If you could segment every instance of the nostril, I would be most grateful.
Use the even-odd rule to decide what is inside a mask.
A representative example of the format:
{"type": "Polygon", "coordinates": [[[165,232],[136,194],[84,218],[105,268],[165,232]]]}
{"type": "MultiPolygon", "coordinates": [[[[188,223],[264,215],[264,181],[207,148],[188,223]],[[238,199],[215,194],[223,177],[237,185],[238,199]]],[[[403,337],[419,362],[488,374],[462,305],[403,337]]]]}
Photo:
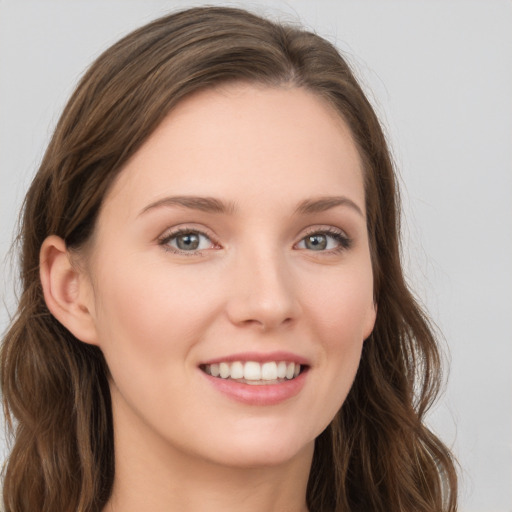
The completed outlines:
{"type": "Polygon", "coordinates": [[[251,318],[243,320],[238,325],[243,325],[248,327],[252,326],[260,329],[264,331],[284,326],[290,326],[294,321],[292,317],[288,317],[281,319],[277,317],[273,317],[269,315],[265,315],[261,314],[258,318],[251,318]]]}

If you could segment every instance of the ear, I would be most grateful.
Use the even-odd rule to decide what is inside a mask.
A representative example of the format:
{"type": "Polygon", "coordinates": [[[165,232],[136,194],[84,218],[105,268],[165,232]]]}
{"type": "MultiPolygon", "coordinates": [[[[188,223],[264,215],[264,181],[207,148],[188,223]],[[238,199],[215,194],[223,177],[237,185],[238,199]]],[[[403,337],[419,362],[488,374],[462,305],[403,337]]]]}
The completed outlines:
{"type": "Polygon", "coordinates": [[[94,298],[92,286],[88,276],[74,265],[64,240],[53,235],[45,239],[42,245],[40,253],[40,277],[45,301],[48,308],[55,318],[77,338],[85,343],[97,344],[97,337],[94,316],[94,298]]]}

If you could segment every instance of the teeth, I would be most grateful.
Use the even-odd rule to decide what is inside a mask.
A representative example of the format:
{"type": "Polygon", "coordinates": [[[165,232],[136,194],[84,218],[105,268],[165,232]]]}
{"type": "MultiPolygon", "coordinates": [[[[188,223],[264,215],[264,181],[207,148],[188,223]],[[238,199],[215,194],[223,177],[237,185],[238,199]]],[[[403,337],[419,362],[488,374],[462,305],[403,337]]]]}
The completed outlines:
{"type": "Polygon", "coordinates": [[[244,379],[247,380],[261,380],[261,366],[259,363],[255,362],[246,362],[244,366],[244,379]]]}
{"type": "Polygon", "coordinates": [[[277,377],[282,379],[286,377],[286,372],[287,366],[286,362],[282,361],[278,363],[277,368],[277,377]]]}
{"type": "Polygon", "coordinates": [[[261,376],[262,380],[276,380],[277,378],[277,364],[274,362],[267,362],[262,365],[261,370],[261,376]]]}
{"type": "Polygon", "coordinates": [[[215,377],[218,377],[220,374],[219,364],[213,364],[211,365],[210,366],[210,374],[215,377]]]}
{"type": "Polygon", "coordinates": [[[244,363],[237,361],[232,363],[223,362],[216,364],[206,365],[202,368],[207,374],[225,379],[230,378],[232,379],[243,380],[254,383],[261,382],[261,383],[286,379],[290,380],[298,376],[301,370],[301,365],[293,362],[278,361],[266,362],[261,364],[253,361],[248,361],[244,363]]]}
{"type": "Polygon", "coordinates": [[[242,379],[244,376],[244,365],[240,362],[238,361],[231,364],[231,378],[234,379],[242,379]]]}
{"type": "Polygon", "coordinates": [[[230,365],[227,363],[222,362],[222,363],[219,364],[220,376],[220,377],[225,379],[229,377],[230,375],[230,365]]]}

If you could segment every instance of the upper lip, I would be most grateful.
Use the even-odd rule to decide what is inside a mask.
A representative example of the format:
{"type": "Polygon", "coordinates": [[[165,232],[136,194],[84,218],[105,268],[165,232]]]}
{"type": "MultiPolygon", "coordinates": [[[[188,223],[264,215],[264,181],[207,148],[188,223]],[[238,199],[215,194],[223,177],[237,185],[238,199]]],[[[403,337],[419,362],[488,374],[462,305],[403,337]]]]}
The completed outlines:
{"type": "Polygon", "coordinates": [[[262,363],[276,361],[276,362],[283,361],[297,363],[301,365],[308,366],[310,365],[308,359],[304,357],[291,352],[284,351],[264,352],[251,352],[237,353],[210,359],[201,362],[201,365],[205,365],[218,364],[222,362],[232,362],[239,361],[243,362],[252,361],[262,363]]]}

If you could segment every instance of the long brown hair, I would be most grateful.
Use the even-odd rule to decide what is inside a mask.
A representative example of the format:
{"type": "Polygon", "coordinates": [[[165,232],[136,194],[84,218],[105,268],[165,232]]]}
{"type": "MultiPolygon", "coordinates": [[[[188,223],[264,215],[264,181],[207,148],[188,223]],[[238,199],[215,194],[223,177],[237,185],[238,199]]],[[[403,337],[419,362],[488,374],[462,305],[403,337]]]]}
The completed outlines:
{"type": "Polygon", "coordinates": [[[456,473],[450,452],[422,422],[440,387],[440,357],[431,326],[405,283],[400,261],[398,192],[392,162],[378,119],[345,61],[327,40],[296,27],[281,25],[236,8],[208,7],[191,9],[160,18],[126,36],[98,58],[83,77],[62,114],[39,169],[26,196],[19,236],[22,292],[17,313],[5,337],[1,353],[1,381],[6,418],[14,433],[13,447],[5,469],[3,498],[6,512],[100,511],[109,498],[115,472],[112,419],[107,366],[100,350],[77,340],[50,314],[44,300],[38,271],[40,247],[50,233],[64,238],[68,248],[79,250],[92,234],[100,205],[116,175],[177,103],[192,92],[230,81],[246,81],[269,85],[303,87],[327,100],[349,125],[364,164],[368,232],[371,246],[377,319],[372,336],[365,342],[359,369],[350,394],[328,428],[317,438],[306,498],[311,512],[370,511],[379,512],[452,512],[456,510],[456,473]]]}

